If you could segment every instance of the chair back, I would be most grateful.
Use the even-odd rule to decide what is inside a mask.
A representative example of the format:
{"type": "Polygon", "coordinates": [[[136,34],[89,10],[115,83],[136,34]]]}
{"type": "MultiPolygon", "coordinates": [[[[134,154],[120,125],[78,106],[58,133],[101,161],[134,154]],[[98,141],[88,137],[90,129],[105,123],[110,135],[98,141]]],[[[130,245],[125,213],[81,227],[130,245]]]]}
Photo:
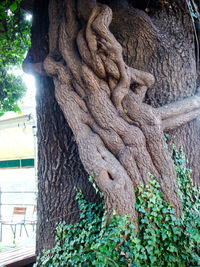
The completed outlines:
{"type": "Polygon", "coordinates": [[[36,205],[34,205],[33,210],[33,214],[36,214],[37,210],[36,205]]]}
{"type": "Polygon", "coordinates": [[[13,221],[17,219],[19,220],[20,219],[24,221],[25,221],[26,212],[27,208],[25,207],[15,207],[13,208],[13,212],[12,221],[13,221]]]}
{"type": "Polygon", "coordinates": [[[32,222],[35,223],[37,222],[37,209],[36,205],[34,205],[33,210],[32,218],[32,222]]]}
{"type": "Polygon", "coordinates": [[[25,215],[26,213],[26,207],[14,207],[13,214],[20,215],[25,215]]]}

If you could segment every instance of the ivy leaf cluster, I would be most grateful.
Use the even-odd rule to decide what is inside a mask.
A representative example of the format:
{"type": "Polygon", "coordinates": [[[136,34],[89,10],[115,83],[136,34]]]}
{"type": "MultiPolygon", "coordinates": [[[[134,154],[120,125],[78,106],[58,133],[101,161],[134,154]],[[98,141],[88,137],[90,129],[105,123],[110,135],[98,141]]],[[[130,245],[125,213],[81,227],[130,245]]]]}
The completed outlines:
{"type": "MultiPolygon", "coordinates": [[[[43,266],[47,267],[54,266],[117,266],[121,267],[126,266],[130,267],[141,266],[168,266],[173,267],[200,266],[200,193],[199,188],[193,186],[190,176],[190,170],[186,168],[186,164],[183,151],[178,151],[174,146],[174,161],[176,169],[179,188],[179,194],[182,200],[183,208],[182,218],[175,217],[175,211],[172,204],[166,202],[160,188],[160,186],[152,174],[149,174],[151,179],[150,185],[146,186],[142,185],[136,190],[136,207],[139,217],[139,231],[135,235],[135,225],[130,219],[130,215],[118,216],[114,213],[109,225],[107,225],[107,215],[104,206],[104,200],[101,204],[87,203],[81,191],[77,191],[77,200],[79,204],[80,212],[80,223],[72,224],[61,223],[57,229],[56,245],[52,250],[44,251],[42,257],[38,259],[36,266],[43,266]]],[[[93,176],[89,179],[93,182],[93,176]]]]}
{"type": "Polygon", "coordinates": [[[0,116],[4,114],[7,111],[21,111],[18,105],[18,101],[23,97],[26,91],[26,87],[22,80],[22,76],[13,74],[15,70],[22,71],[22,63],[25,57],[31,42],[30,39],[30,32],[31,22],[26,19],[26,13],[20,8],[20,4],[21,0],[1,0],[0,7],[0,89],[0,116]]]}

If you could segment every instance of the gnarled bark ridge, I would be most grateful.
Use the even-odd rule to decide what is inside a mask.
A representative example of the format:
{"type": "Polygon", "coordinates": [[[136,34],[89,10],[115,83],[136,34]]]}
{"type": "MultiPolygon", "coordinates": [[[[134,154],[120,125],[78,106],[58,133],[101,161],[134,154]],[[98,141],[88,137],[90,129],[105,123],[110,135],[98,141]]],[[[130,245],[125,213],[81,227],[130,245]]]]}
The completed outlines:
{"type": "Polygon", "coordinates": [[[154,77],[149,73],[129,67],[125,63],[122,56],[122,48],[108,28],[112,19],[112,11],[108,6],[96,3],[96,1],[82,0],[69,0],[61,1],[51,0],[49,8],[50,25],[49,30],[49,54],[44,63],[44,68],[49,75],[53,77],[55,86],[57,100],[73,132],[77,142],[82,163],[89,174],[94,173],[94,179],[100,189],[104,194],[109,217],[115,209],[120,216],[129,213],[137,225],[137,213],[135,209],[135,188],[142,184],[149,184],[149,172],[153,174],[160,184],[166,200],[174,205],[178,217],[181,213],[181,202],[177,194],[177,186],[176,175],[172,160],[165,146],[163,131],[167,129],[172,129],[197,117],[200,110],[200,97],[197,95],[175,103],[155,109],[143,102],[147,89],[154,84],[154,77]]]}

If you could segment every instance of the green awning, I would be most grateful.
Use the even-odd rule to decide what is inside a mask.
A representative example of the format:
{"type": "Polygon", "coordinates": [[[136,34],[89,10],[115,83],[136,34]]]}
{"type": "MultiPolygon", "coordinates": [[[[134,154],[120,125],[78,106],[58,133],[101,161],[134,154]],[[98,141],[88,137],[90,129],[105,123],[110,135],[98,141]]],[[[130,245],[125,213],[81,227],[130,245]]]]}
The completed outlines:
{"type": "Polygon", "coordinates": [[[34,159],[32,158],[33,159],[28,159],[12,160],[0,161],[0,168],[17,168],[30,167],[34,167],[34,159]]]}

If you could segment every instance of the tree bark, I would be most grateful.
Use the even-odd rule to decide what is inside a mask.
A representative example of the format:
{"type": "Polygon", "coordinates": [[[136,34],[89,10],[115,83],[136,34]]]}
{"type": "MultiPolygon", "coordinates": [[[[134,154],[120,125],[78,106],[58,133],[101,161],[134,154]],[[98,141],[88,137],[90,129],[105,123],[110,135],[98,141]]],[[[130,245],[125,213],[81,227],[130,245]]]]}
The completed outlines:
{"type": "Polygon", "coordinates": [[[37,111],[38,141],[38,193],[37,210],[38,214],[37,231],[37,251],[40,252],[44,249],[52,248],[55,243],[55,238],[56,228],[59,223],[64,221],[68,223],[74,223],[79,221],[79,209],[76,199],[75,201],[76,193],[75,188],[82,190],[88,201],[98,201],[98,196],[96,196],[95,192],[81,163],[79,158],[77,146],[71,130],[67,124],[59,107],[55,99],[53,82],[50,78],[44,77],[37,77],[37,88],[41,88],[37,94],[37,111]]]}
{"type": "MultiPolygon", "coordinates": [[[[32,41],[32,46],[24,63],[25,72],[35,73],[37,93],[36,99],[37,105],[36,109],[37,113],[37,128],[38,150],[38,183],[37,214],[38,216],[36,242],[37,256],[44,249],[49,249],[53,247],[55,243],[56,227],[59,223],[64,221],[68,223],[73,223],[79,221],[79,208],[75,198],[76,194],[75,187],[82,190],[88,201],[99,201],[99,197],[96,194],[91,184],[88,180],[88,176],[82,165],[79,157],[76,143],[73,134],[66,121],[55,99],[54,86],[52,79],[46,76],[36,74],[33,66],[41,65],[48,53],[48,27],[49,23],[48,16],[48,0],[44,1],[35,1],[33,12],[32,41]]],[[[41,67],[41,74],[45,70],[41,67]]]]}
{"type": "Polygon", "coordinates": [[[78,176],[84,172],[77,155],[77,149],[72,139],[72,134],[60,110],[55,101],[54,94],[59,105],[74,134],[82,162],[88,174],[94,173],[95,181],[104,194],[109,216],[115,210],[120,214],[130,213],[137,226],[137,214],[135,210],[135,200],[134,189],[142,183],[148,184],[150,179],[148,173],[151,172],[160,183],[166,200],[174,205],[178,217],[181,213],[181,203],[176,193],[177,185],[173,163],[165,146],[163,132],[167,131],[176,135],[176,143],[183,144],[190,161],[190,166],[197,167],[199,149],[192,147],[195,142],[200,141],[195,121],[188,123],[199,115],[200,101],[198,94],[193,96],[196,90],[195,77],[196,72],[193,35],[190,17],[182,1],[173,1],[168,7],[165,3],[161,5],[153,1],[148,14],[133,7],[145,8],[144,2],[136,1],[105,1],[112,9],[107,6],[99,4],[94,1],[61,1],[51,0],[49,8],[49,49],[42,52],[40,48],[47,48],[47,23],[48,16],[46,12],[47,0],[41,5],[37,0],[40,13],[38,24],[45,26],[38,38],[38,27],[36,31],[36,45],[33,51],[34,58],[29,61],[25,62],[25,67],[44,75],[38,79],[40,90],[37,107],[39,123],[38,131],[39,145],[39,216],[37,245],[38,251],[53,246],[54,228],[58,221],[74,222],[79,217],[72,212],[77,210],[77,206],[72,207],[71,193],[74,198],[73,184],[80,185],[91,200],[94,193],[89,188],[85,173],[80,180],[78,176]],[[80,171],[70,165],[68,161],[76,155],[72,165],[80,166],[80,171]],[[55,93],[51,79],[44,76],[45,72],[54,79],[55,93]],[[194,138],[192,142],[189,133],[194,138]],[[73,215],[69,217],[70,210],[73,215]],[[52,121],[51,127],[49,117],[52,121]]]}
{"type": "MultiPolygon", "coordinates": [[[[181,202],[177,193],[178,188],[173,163],[165,146],[163,134],[164,130],[171,130],[197,117],[200,109],[200,97],[197,95],[167,106],[168,113],[163,112],[163,107],[156,109],[143,102],[148,88],[154,84],[154,76],[149,73],[130,67],[124,62],[121,46],[109,29],[112,18],[112,11],[108,6],[96,3],[96,1],[65,1],[61,3],[51,0],[49,8],[50,25],[49,30],[49,54],[44,62],[44,67],[48,74],[54,78],[56,98],[75,136],[78,146],[80,156],[84,166],[88,173],[94,173],[95,181],[104,195],[109,218],[115,209],[120,216],[129,213],[137,226],[137,213],[135,209],[135,197],[134,190],[141,184],[149,184],[150,179],[148,172],[152,173],[159,182],[166,200],[174,205],[177,217],[181,215],[181,202]],[[63,8],[65,12],[61,14],[63,8]]],[[[164,50],[168,47],[166,36],[162,35],[157,27],[145,13],[133,8],[129,10],[134,19],[139,18],[148,31],[148,43],[153,40],[152,44],[157,52],[164,50]]],[[[157,76],[159,68],[163,69],[163,62],[157,62],[157,69],[153,68],[155,64],[151,66],[157,76]]],[[[160,72],[162,82],[162,72],[160,72]]]]}
{"type": "MultiPolygon", "coordinates": [[[[133,1],[129,0],[129,5],[122,8],[122,4],[116,7],[114,1],[108,1],[114,10],[113,21],[110,28],[123,48],[123,56],[127,65],[152,73],[155,78],[155,82],[153,86],[148,89],[145,102],[155,107],[162,106],[171,102],[185,98],[194,94],[196,90],[196,67],[194,30],[190,15],[185,1],[178,0],[174,1],[133,1]],[[136,13],[130,6],[144,10],[148,9],[145,18],[136,13]]],[[[195,183],[200,183],[200,166],[199,162],[200,154],[200,142],[199,119],[197,119],[168,132],[171,137],[168,141],[170,149],[173,142],[177,148],[182,146],[188,161],[188,166],[192,171],[192,178],[195,183]]]]}

